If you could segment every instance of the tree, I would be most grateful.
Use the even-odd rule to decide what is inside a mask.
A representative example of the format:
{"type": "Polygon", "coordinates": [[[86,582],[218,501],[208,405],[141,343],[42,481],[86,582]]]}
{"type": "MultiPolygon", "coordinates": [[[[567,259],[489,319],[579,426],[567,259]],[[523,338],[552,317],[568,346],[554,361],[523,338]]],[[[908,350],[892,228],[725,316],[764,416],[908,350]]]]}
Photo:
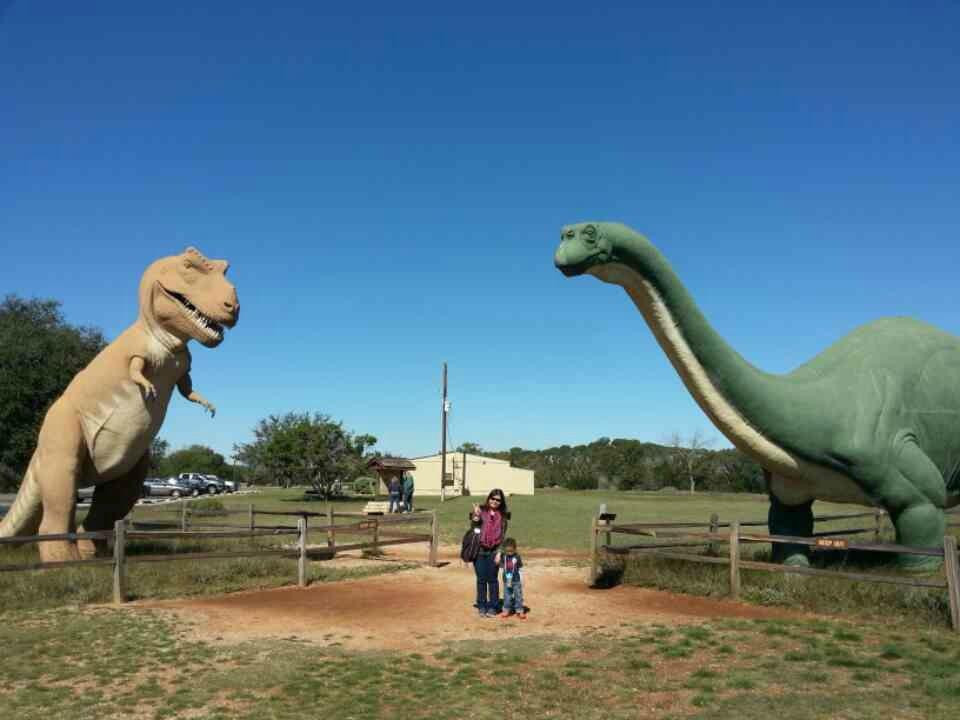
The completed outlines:
{"type": "Polygon", "coordinates": [[[456,448],[455,452],[463,452],[473,454],[483,454],[483,449],[479,444],[471,442],[466,442],[461,444],[456,448]]]}
{"type": "Polygon", "coordinates": [[[196,472],[202,474],[209,474],[221,476],[227,476],[230,470],[223,455],[206,446],[199,444],[194,444],[171,453],[166,457],[160,466],[163,475],[175,475],[185,472],[196,472]]]}
{"type": "Polygon", "coordinates": [[[64,319],[59,301],[51,299],[23,299],[15,295],[8,295],[0,305],[0,483],[13,490],[19,485],[33,452],[44,415],[55,399],[60,396],[75,375],[89,363],[107,344],[100,329],[69,325],[64,319]]]}
{"type": "Polygon", "coordinates": [[[148,472],[151,476],[155,476],[167,474],[163,472],[169,449],[169,443],[165,440],[157,437],[151,442],[150,455],[150,462],[148,472]]]}
{"type": "Polygon", "coordinates": [[[710,454],[708,447],[713,441],[706,439],[699,429],[686,438],[679,433],[675,432],[671,434],[666,443],[672,449],[670,462],[680,479],[689,484],[689,493],[694,494],[697,479],[701,477],[710,464],[710,454]]]}
{"type": "Polygon", "coordinates": [[[253,443],[235,445],[235,456],[252,471],[254,478],[261,481],[273,481],[283,487],[288,487],[298,480],[309,482],[322,496],[329,496],[337,482],[350,479],[364,473],[365,450],[378,441],[373,435],[355,435],[345,430],[340,422],[334,422],[327,414],[291,413],[281,416],[272,415],[260,421],[255,429],[253,443]]]}

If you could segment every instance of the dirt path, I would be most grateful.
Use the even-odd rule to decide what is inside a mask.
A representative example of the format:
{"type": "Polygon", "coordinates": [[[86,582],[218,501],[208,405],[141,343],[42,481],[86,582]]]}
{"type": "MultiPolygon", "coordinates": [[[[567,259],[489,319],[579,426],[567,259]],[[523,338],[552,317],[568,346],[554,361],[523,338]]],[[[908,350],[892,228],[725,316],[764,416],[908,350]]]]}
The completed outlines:
{"type": "MultiPolygon", "coordinates": [[[[263,637],[297,638],[358,649],[426,649],[444,642],[481,638],[492,629],[510,622],[513,635],[566,635],[620,627],[622,623],[647,622],[674,624],[723,617],[750,618],[797,617],[787,611],[624,586],[606,590],[588,588],[585,568],[563,564],[570,556],[552,551],[525,551],[524,595],[531,610],[526,620],[480,618],[472,605],[475,594],[475,577],[472,567],[460,563],[456,547],[443,547],[440,556],[445,565],[438,568],[425,567],[355,580],[316,584],[307,588],[292,587],[172,601],[142,601],[129,607],[170,610],[189,622],[196,633],[207,640],[234,642],[263,637]]],[[[389,555],[395,560],[406,558],[421,560],[423,555],[400,547],[389,555]]],[[[330,562],[342,566],[377,562],[346,556],[330,562]]]]}

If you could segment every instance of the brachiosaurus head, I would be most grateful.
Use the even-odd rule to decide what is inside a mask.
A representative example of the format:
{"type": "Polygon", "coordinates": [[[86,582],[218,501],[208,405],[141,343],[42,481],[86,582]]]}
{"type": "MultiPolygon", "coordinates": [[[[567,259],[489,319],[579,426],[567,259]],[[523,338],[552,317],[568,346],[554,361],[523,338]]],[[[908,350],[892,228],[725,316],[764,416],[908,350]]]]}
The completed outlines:
{"type": "Polygon", "coordinates": [[[555,253],[555,266],[567,276],[583,275],[596,265],[616,260],[617,239],[630,237],[631,231],[627,227],[619,223],[599,222],[589,222],[563,226],[561,233],[561,243],[555,253]]]}
{"type": "Polygon", "coordinates": [[[179,255],[162,258],[151,264],[144,273],[139,287],[140,317],[152,331],[159,334],[166,333],[182,343],[192,339],[207,347],[216,347],[223,340],[224,326],[233,327],[239,318],[239,303],[235,287],[224,277],[229,265],[226,260],[209,260],[195,248],[189,247],[179,255]]]}

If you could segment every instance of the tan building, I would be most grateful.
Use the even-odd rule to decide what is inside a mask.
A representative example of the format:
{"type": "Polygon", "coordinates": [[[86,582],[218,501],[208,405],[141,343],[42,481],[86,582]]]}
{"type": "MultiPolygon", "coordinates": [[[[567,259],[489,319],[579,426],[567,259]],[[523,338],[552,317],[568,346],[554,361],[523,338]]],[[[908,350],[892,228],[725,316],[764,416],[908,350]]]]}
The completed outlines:
{"type": "MultiPolygon", "coordinates": [[[[461,452],[448,452],[446,456],[447,483],[444,492],[445,496],[471,495],[484,497],[491,489],[500,488],[507,495],[534,495],[534,471],[511,467],[509,461],[461,452]]],[[[416,467],[411,471],[414,476],[416,495],[440,495],[441,458],[439,454],[409,459],[416,467]]]]}

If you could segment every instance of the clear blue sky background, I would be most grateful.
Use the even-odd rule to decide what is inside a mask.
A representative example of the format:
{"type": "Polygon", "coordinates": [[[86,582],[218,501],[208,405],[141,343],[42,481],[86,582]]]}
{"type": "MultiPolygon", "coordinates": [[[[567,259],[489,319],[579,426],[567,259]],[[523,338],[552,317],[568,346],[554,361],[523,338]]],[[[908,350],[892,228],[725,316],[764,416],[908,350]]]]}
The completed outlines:
{"type": "Polygon", "coordinates": [[[194,349],[194,382],[221,410],[215,419],[176,397],[161,435],[175,447],[199,441],[227,453],[267,414],[317,410],[380,438],[379,449],[413,456],[438,450],[441,362],[450,363],[451,439],[495,449],[587,442],[604,435],[655,440],[700,429],[726,445],[693,402],[623,291],[590,278],[566,279],[551,266],[561,224],[589,219],[623,220],[659,245],[721,333],[752,362],[769,371],[789,371],[861,323],[886,315],[912,315],[960,334],[960,51],[957,2],[791,3],[672,5],[585,3],[382,3],[248,2],[0,2],[0,292],[60,299],[69,322],[99,326],[111,339],[134,319],[137,279],[150,260],[194,244],[210,256],[229,258],[243,308],[241,322],[217,350],[194,349]]]}

